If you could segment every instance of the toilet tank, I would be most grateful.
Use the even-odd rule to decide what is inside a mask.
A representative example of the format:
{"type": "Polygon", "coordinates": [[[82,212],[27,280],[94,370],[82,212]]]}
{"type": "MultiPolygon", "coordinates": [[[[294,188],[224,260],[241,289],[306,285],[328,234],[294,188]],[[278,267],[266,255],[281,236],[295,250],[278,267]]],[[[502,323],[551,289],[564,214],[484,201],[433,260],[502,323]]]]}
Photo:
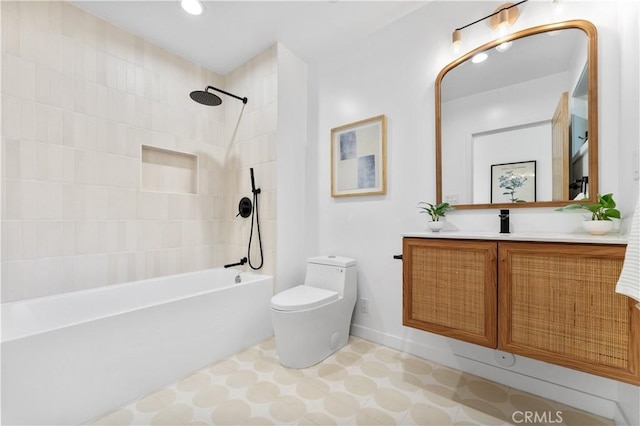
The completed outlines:
{"type": "Polygon", "coordinates": [[[307,267],[304,285],[325,289],[337,292],[343,297],[346,285],[355,290],[356,282],[356,260],[338,256],[319,256],[309,258],[307,262],[307,267]]]}

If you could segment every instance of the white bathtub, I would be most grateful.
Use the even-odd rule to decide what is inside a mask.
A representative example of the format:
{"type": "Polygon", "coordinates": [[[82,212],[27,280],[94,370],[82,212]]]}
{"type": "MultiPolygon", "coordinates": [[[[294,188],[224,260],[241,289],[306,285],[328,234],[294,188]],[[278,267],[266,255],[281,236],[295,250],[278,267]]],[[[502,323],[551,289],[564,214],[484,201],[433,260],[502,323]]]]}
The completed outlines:
{"type": "Polygon", "coordinates": [[[195,370],[272,336],[269,306],[273,290],[272,276],[241,273],[242,283],[235,284],[236,270],[213,269],[207,270],[116,285],[95,289],[2,304],[2,387],[1,392],[2,424],[78,424],[86,422],[186,375],[195,370]]]}

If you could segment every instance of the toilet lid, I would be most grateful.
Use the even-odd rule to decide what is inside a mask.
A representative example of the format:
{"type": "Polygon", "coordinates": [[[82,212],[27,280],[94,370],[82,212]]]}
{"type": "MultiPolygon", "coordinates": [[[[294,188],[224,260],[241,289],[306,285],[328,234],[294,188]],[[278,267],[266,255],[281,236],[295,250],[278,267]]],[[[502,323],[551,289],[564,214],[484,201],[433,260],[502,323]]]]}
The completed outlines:
{"type": "Polygon", "coordinates": [[[303,310],[323,305],[332,301],[338,300],[339,296],[337,292],[319,288],[302,285],[300,285],[284,291],[273,296],[271,300],[271,307],[276,310],[285,311],[303,310]]]}

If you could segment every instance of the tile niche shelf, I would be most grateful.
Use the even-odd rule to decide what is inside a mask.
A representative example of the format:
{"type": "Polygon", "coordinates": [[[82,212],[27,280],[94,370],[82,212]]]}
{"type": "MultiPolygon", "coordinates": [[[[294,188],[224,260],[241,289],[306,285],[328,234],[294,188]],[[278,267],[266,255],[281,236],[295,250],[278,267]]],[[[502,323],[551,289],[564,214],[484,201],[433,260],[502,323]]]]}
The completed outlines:
{"type": "Polygon", "coordinates": [[[141,190],[148,191],[170,193],[193,194],[198,194],[198,158],[196,155],[163,149],[150,146],[142,145],[141,160],[141,190]]]}

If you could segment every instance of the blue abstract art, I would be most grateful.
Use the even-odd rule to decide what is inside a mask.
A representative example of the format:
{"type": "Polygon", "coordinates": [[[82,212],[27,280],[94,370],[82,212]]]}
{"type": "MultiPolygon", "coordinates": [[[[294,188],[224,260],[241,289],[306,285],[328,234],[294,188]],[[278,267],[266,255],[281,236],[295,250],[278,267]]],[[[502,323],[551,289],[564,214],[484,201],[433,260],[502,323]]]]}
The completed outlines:
{"type": "Polygon", "coordinates": [[[331,129],[331,196],[336,197],[358,195],[386,194],[386,119],[385,115],[381,115],[331,129]]]}
{"type": "Polygon", "coordinates": [[[355,131],[351,131],[340,134],[340,160],[344,160],[356,158],[357,152],[357,139],[355,131]]]}
{"type": "Polygon", "coordinates": [[[358,158],[358,188],[374,188],[376,185],[376,183],[375,155],[369,155],[358,158]]]}

